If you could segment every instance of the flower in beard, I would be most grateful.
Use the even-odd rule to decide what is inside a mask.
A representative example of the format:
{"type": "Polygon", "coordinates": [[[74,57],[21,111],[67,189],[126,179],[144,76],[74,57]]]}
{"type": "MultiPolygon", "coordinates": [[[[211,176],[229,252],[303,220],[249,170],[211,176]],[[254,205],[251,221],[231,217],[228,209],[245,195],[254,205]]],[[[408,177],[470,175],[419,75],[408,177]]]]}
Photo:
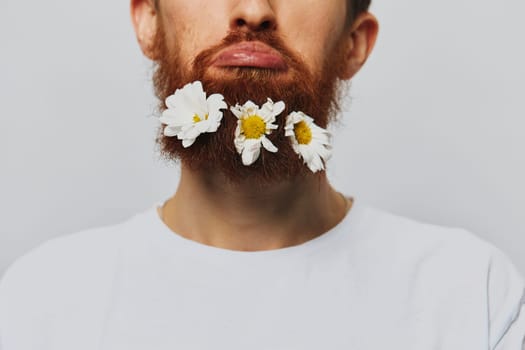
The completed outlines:
{"type": "Polygon", "coordinates": [[[331,157],[330,134],[331,133],[315,124],[312,118],[301,112],[292,112],[287,118],[285,128],[285,136],[290,137],[294,151],[302,158],[310,170],[314,173],[324,169],[324,163],[331,157]]]}
{"type": "Polygon", "coordinates": [[[165,136],[171,137],[175,136],[182,141],[182,145],[186,148],[192,145],[201,133],[217,131],[223,116],[221,109],[226,109],[227,107],[222,94],[216,94],[210,95],[207,99],[200,80],[195,82],[186,84],[182,89],[177,89],[173,95],[167,97],[165,101],[167,108],[162,114],[160,118],[161,123],[166,124],[163,132],[165,136]]]}
{"type": "Polygon", "coordinates": [[[242,157],[242,163],[246,166],[253,164],[259,158],[261,146],[265,148],[267,151],[275,153],[278,149],[273,144],[266,136],[279,127],[275,123],[276,117],[284,110],[285,106],[284,102],[280,101],[275,104],[269,97],[266,103],[260,108],[251,101],[246,102],[243,106],[237,105],[230,108],[232,112],[238,119],[235,135],[234,143],[237,151],[242,157]]]}

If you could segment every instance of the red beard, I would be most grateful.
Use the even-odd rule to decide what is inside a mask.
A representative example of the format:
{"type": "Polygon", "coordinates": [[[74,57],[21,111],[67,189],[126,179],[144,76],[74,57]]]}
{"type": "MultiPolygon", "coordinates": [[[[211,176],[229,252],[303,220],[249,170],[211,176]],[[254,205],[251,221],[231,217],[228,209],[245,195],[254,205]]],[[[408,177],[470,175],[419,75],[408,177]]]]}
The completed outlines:
{"type": "Polygon", "coordinates": [[[195,59],[190,72],[183,71],[177,52],[168,48],[166,37],[161,25],[155,39],[156,67],[153,80],[156,94],[162,103],[160,107],[161,111],[165,109],[164,102],[167,97],[186,84],[197,80],[201,81],[207,96],[216,93],[222,94],[228,106],[241,105],[250,100],[259,105],[265,103],[269,97],[275,102],[283,100],[287,108],[275,119],[279,128],[266,137],[279,149],[275,154],[262,149],[259,159],[250,166],[244,166],[234,146],[234,132],[237,125],[237,119],[229,110],[225,110],[221,125],[217,132],[201,134],[190,148],[184,148],[181,141],[174,137],[167,137],[162,134],[163,125],[159,131],[158,141],[163,157],[172,160],[179,160],[193,171],[205,174],[222,173],[229,182],[236,183],[248,182],[255,185],[263,185],[296,179],[310,172],[302,160],[293,150],[289,138],[284,135],[286,116],[293,111],[301,111],[315,119],[316,124],[324,128],[338,110],[338,77],[344,61],[343,52],[337,44],[335,52],[325,56],[330,58],[325,62],[320,75],[315,77],[300,58],[293,54],[273,32],[231,32],[221,43],[202,52],[195,59]],[[260,41],[277,50],[282,56],[288,68],[286,73],[274,70],[248,67],[227,68],[226,74],[219,76],[213,76],[208,69],[214,56],[221,50],[235,43],[252,40],[260,41]]]}

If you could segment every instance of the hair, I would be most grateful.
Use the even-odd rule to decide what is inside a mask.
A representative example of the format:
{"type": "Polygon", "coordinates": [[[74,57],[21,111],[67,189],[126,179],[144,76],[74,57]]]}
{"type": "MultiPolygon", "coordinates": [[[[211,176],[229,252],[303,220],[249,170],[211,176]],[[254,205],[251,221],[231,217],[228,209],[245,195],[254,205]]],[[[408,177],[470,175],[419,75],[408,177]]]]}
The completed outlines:
{"type": "Polygon", "coordinates": [[[367,12],[370,6],[371,2],[371,0],[348,0],[348,12],[347,16],[351,24],[353,22],[358,15],[362,13],[367,12]]]}
{"type": "MultiPolygon", "coordinates": [[[[371,0],[347,0],[348,6],[347,17],[349,21],[349,23],[352,23],[358,15],[364,12],[368,11],[369,8],[371,3],[371,0]]],[[[159,3],[160,0],[154,0],[155,7],[158,9],[159,3]]]]}
{"type": "Polygon", "coordinates": [[[266,103],[268,98],[285,103],[285,108],[275,122],[279,130],[266,136],[279,150],[276,154],[262,150],[259,160],[249,166],[244,166],[235,146],[234,137],[239,119],[229,110],[224,110],[220,128],[216,132],[200,135],[191,147],[185,148],[178,138],[163,136],[164,127],[160,127],[157,141],[163,158],[167,160],[179,160],[194,171],[206,174],[219,172],[225,175],[225,180],[234,183],[241,183],[249,180],[252,185],[265,185],[276,182],[289,181],[310,174],[302,159],[295,152],[288,136],[285,135],[286,115],[299,110],[313,118],[318,126],[326,128],[330,120],[335,119],[339,106],[339,82],[337,78],[344,66],[345,52],[343,45],[335,45],[323,66],[321,72],[312,73],[302,59],[289,49],[276,32],[270,31],[232,31],[219,43],[201,52],[193,61],[191,70],[184,70],[176,45],[168,47],[163,26],[159,26],[154,42],[154,49],[157,60],[153,79],[155,91],[160,103],[159,110],[164,111],[167,107],[163,104],[173,92],[190,82],[200,80],[208,96],[217,93],[222,94],[227,105],[243,104],[248,99],[258,105],[266,103]],[[289,69],[287,75],[271,70],[236,67],[230,69],[228,73],[217,76],[207,70],[217,53],[233,44],[253,40],[261,41],[279,52],[289,69]]]}

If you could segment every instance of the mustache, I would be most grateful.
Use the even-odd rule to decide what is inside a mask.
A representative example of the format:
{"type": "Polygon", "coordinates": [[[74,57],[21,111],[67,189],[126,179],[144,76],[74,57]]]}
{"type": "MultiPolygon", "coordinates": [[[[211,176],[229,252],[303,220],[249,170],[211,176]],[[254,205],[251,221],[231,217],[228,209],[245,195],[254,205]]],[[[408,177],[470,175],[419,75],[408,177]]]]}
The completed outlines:
{"type": "MultiPolygon", "coordinates": [[[[280,54],[288,67],[296,67],[301,66],[302,60],[299,55],[294,53],[275,32],[265,31],[258,32],[250,31],[230,31],[221,41],[221,42],[203,51],[197,55],[193,61],[193,67],[206,67],[210,65],[214,57],[221,51],[234,44],[243,43],[241,42],[257,41],[262,42],[275,50],[280,54]]],[[[255,68],[258,70],[264,70],[266,69],[255,68]]]]}

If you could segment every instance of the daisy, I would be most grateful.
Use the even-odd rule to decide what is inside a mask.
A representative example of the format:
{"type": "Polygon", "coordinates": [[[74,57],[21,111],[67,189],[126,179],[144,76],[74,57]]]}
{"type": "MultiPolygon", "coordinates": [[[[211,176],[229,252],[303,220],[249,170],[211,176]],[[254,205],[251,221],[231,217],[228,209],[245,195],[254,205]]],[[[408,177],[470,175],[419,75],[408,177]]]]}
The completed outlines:
{"type": "Polygon", "coordinates": [[[313,173],[317,172],[325,169],[324,163],[331,157],[330,133],[326,130],[318,126],[314,123],[313,119],[302,112],[292,112],[287,118],[285,128],[285,136],[290,137],[294,151],[303,158],[304,162],[313,173]]]}
{"type": "Polygon", "coordinates": [[[166,125],[163,131],[164,135],[170,137],[175,136],[182,141],[182,145],[186,148],[192,145],[201,133],[217,131],[223,116],[221,109],[227,108],[224,98],[221,94],[216,94],[210,95],[207,99],[200,80],[195,82],[186,84],[182,89],[177,89],[174,94],[166,98],[165,102],[167,107],[160,118],[160,122],[166,125]]]}
{"type": "Polygon", "coordinates": [[[243,164],[247,166],[252,164],[259,158],[261,146],[265,148],[267,151],[275,153],[277,149],[273,144],[266,136],[279,127],[274,123],[276,118],[284,109],[286,105],[281,101],[274,103],[269,97],[267,102],[260,108],[251,101],[246,102],[243,106],[237,105],[230,108],[232,112],[238,119],[234,142],[237,151],[242,157],[243,164]]]}

